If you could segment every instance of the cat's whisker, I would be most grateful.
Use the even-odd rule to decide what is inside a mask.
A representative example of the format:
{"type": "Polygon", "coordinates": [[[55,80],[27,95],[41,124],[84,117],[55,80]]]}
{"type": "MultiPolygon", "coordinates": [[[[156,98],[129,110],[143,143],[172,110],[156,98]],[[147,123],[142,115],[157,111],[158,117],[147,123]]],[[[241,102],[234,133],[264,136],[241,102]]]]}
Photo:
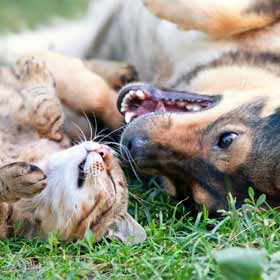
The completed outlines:
{"type": "Polygon", "coordinates": [[[97,133],[97,134],[94,139],[95,140],[101,137],[107,137],[108,134],[102,133],[105,132],[110,129],[106,128],[105,128],[103,129],[97,133]]]}
{"type": "Polygon", "coordinates": [[[102,139],[103,141],[105,137],[108,137],[113,134],[123,129],[124,129],[125,126],[122,126],[112,131],[108,134],[106,135],[100,140],[98,141],[102,142],[102,139]]]}
{"type": "Polygon", "coordinates": [[[131,167],[133,172],[136,177],[136,178],[139,182],[143,182],[142,181],[139,176],[137,172],[136,173],[136,169],[140,169],[139,168],[136,163],[132,157],[130,153],[127,149],[124,149],[124,153],[125,151],[127,158],[128,156],[129,161],[128,161],[131,167]]]}
{"type": "Polygon", "coordinates": [[[94,134],[93,138],[90,139],[92,139],[96,137],[98,129],[98,124],[96,116],[94,112],[92,112],[93,120],[94,118],[94,123],[95,127],[94,134]]]}
{"type": "Polygon", "coordinates": [[[111,144],[119,146],[119,148],[123,150],[125,152],[126,156],[129,160],[128,161],[134,174],[135,175],[137,180],[140,182],[142,182],[142,181],[139,176],[137,172],[136,173],[136,169],[140,169],[139,168],[133,158],[126,146],[122,145],[121,143],[115,142],[105,142],[105,143],[110,145],[111,144]]]}
{"type": "Polygon", "coordinates": [[[85,142],[87,141],[87,138],[85,134],[82,129],[81,129],[79,125],[72,121],[73,125],[78,129],[81,134],[81,138],[82,136],[85,142]]]}
{"type": "Polygon", "coordinates": [[[93,137],[93,130],[92,125],[86,113],[83,111],[84,116],[88,124],[88,126],[90,130],[90,141],[93,137]]]}

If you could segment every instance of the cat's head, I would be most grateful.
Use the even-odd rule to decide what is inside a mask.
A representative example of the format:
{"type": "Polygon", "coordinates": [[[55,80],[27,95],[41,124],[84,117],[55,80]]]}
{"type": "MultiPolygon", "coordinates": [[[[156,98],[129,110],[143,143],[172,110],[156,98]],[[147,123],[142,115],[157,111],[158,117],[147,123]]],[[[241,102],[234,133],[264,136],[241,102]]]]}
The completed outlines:
{"type": "Polygon", "coordinates": [[[83,238],[85,232],[88,228],[92,230],[98,242],[105,235],[117,238],[127,243],[137,243],[145,240],[146,236],[144,229],[127,213],[128,195],[127,183],[119,163],[112,150],[107,146],[89,141],[55,153],[51,157],[46,156],[38,165],[46,172],[48,185],[39,195],[30,200],[26,200],[20,203],[22,207],[31,209],[34,220],[39,231],[43,235],[53,231],[57,232],[60,238],[64,240],[70,240],[83,238]]]}

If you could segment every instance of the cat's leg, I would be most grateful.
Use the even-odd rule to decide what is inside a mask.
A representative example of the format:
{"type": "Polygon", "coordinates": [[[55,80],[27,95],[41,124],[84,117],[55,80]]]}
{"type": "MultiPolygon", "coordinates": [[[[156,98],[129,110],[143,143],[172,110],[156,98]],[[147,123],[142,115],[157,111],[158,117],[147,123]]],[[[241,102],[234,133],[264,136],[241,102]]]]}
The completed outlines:
{"type": "Polygon", "coordinates": [[[117,104],[117,94],[115,90],[111,88],[109,84],[100,76],[92,72],[93,69],[89,70],[82,60],[75,58],[64,56],[56,53],[48,52],[41,53],[35,53],[30,55],[46,63],[47,67],[52,73],[56,83],[56,93],[62,103],[77,113],[82,115],[85,113],[93,114],[111,128],[117,128],[121,126],[123,119],[122,115],[118,112],[116,102],[117,104]]]}
{"type": "Polygon", "coordinates": [[[145,4],[155,15],[159,17],[175,23],[182,28],[186,30],[197,30],[205,32],[215,36],[221,37],[230,36],[254,29],[262,28],[276,21],[280,15],[280,8],[279,1],[271,0],[233,0],[229,1],[213,0],[143,0],[145,4]]]}
{"type": "Polygon", "coordinates": [[[40,136],[48,138],[52,140],[59,141],[63,138],[62,130],[63,120],[63,112],[61,104],[55,92],[55,83],[52,75],[48,69],[45,62],[34,57],[27,57],[29,58],[24,58],[18,63],[18,67],[20,78],[20,88],[19,92],[23,99],[23,103],[27,114],[27,122],[33,126],[38,132],[40,136]]]}
{"type": "Polygon", "coordinates": [[[131,65],[124,63],[115,61],[105,60],[97,60],[93,59],[91,60],[85,60],[84,63],[85,65],[89,70],[105,79],[109,84],[111,87],[117,90],[121,88],[124,85],[130,82],[135,81],[138,79],[138,75],[136,69],[131,65]]]}
{"type": "Polygon", "coordinates": [[[21,198],[26,198],[31,197],[36,194],[42,191],[46,186],[46,177],[42,170],[39,168],[37,166],[22,162],[16,162],[0,167],[0,202],[13,202],[18,200],[21,198]]]}

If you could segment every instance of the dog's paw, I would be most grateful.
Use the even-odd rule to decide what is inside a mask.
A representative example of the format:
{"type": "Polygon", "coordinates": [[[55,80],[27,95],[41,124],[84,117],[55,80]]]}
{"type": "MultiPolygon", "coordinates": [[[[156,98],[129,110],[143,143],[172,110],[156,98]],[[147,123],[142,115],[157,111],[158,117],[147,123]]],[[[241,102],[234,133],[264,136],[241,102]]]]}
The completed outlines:
{"type": "Polygon", "coordinates": [[[164,9],[164,4],[165,0],[143,0],[144,5],[155,15],[158,16],[160,16],[162,9],[164,9]]]}
{"type": "Polygon", "coordinates": [[[26,198],[31,197],[40,192],[46,187],[46,176],[42,170],[38,167],[24,162],[16,162],[5,166],[0,169],[1,189],[0,193],[1,197],[9,201],[15,201],[21,198],[26,198]]]}
{"type": "Polygon", "coordinates": [[[117,72],[115,73],[115,77],[113,77],[112,76],[113,86],[115,89],[119,89],[126,84],[138,80],[138,74],[134,66],[126,64],[123,64],[123,66],[119,68],[117,72]]]}

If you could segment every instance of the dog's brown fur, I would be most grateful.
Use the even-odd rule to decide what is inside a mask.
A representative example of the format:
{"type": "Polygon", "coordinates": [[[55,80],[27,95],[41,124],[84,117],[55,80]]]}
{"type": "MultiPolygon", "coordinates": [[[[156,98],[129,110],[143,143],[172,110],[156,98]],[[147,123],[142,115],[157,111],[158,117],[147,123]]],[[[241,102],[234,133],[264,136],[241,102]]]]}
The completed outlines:
{"type": "MultiPolygon", "coordinates": [[[[266,193],[271,203],[278,203],[278,132],[277,128],[280,80],[279,72],[280,58],[280,0],[238,0],[230,1],[208,0],[134,0],[95,0],[90,13],[85,22],[89,23],[91,18],[96,29],[87,49],[79,54],[84,57],[91,55],[128,61],[136,66],[140,79],[156,84],[153,90],[160,92],[162,96],[179,95],[178,91],[187,93],[196,93],[200,95],[219,96],[219,102],[207,110],[194,113],[164,113],[150,114],[140,117],[130,124],[124,133],[122,143],[129,146],[137,138],[136,145],[131,151],[140,170],[148,173],[161,175],[167,178],[169,187],[174,186],[179,199],[190,196],[188,203],[198,207],[204,204],[212,211],[227,205],[226,194],[230,189],[238,199],[238,204],[242,203],[249,185],[254,186],[257,191],[266,193]],[[222,150],[216,148],[219,138],[226,132],[235,132],[239,135],[228,149],[222,150]],[[174,23],[183,31],[178,30],[175,26],[161,19],[174,23]],[[159,85],[166,90],[156,89],[159,85]],[[157,17],[147,11],[152,11],[157,17]]],[[[101,102],[94,108],[97,114],[110,103],[113,107],[116,98],[109,94],[96,95],[101,102]]],[[[19,53],[10,40],[3,41],[3,47],[8,61],[14,58],[13,52],[19,53]]],[[[54,45],[54,49],[72,52],[67,48],[62,48],[55,37],[47,36],[48,40],[44,46],[54,45]]],[[[84,84],[88,73],[82,72],[72,89],[72,93],[82,90],[78,83],[84,84]]],[[[152,89],[150,84],[127,86],[121,92],[131,89],[152,89]]],[[[27,48],[40,49],[35,34],[27,48]]],[[[118,126],[121,119],[113,109],[116,121],[110,126],[118,126]]],[[[87,99],[88,92],[86,92],[83,105],[91,104],[92,100],[87,99]]],[[[100,118],[108,119],[108,112],[100,118]]],[[[77,111],[76,102],[71,105],[77,111]]],[[[93,85],[94,78],[88,84],[93,85]]],[[[26,42],[23,35],[22,42],[26,42]]]]}
{"type": "MultiPolygon", "coordinates": [[[[280,15],[280,2],[276,0],[255,0],[222,2],[214,0],[200,1],[191,1],[145,0],[145,4],[155,15],[173,22],[185,30],[194,29],[205,32],[216,38],[225,38],[234,43],[235,47],[224,52],[216,58],[206,63],[198,64],[177,77],[170,84],[169,89],[161,90],[162,95],[173,92],[176,100],[177,90],[211,96],[219,96],[220,100],[212,107],[206,110],[194,113],[165,113],[149,114],[138,118],[129,125],[123,135],[122,141],[129,147],[139,168],[146,173],[162,175],[168,178],[169,188],[172,183],[178,198],[183,199],[189,196],[188,205],[198,207],[205,204],[212,211],[227,207],[227,193],[232,192],[240,206],[246,196],[248,186],[253,186],[258,193],[266,193],[270,203],[278,205],[280,196],[279,165],[279,146],[280,132],[279,128],[280,114],[280,78],[279,74],[280,58],[280,26],[278,22],[280,15]],[[235,132],[238,136],[229,147],[223,149],[218,147],[219,138],[226,132],[235,132]]],[[[132,90],[157,91],[147,84],[133,84],[123,89],[123,94],[132,90]]]]}

